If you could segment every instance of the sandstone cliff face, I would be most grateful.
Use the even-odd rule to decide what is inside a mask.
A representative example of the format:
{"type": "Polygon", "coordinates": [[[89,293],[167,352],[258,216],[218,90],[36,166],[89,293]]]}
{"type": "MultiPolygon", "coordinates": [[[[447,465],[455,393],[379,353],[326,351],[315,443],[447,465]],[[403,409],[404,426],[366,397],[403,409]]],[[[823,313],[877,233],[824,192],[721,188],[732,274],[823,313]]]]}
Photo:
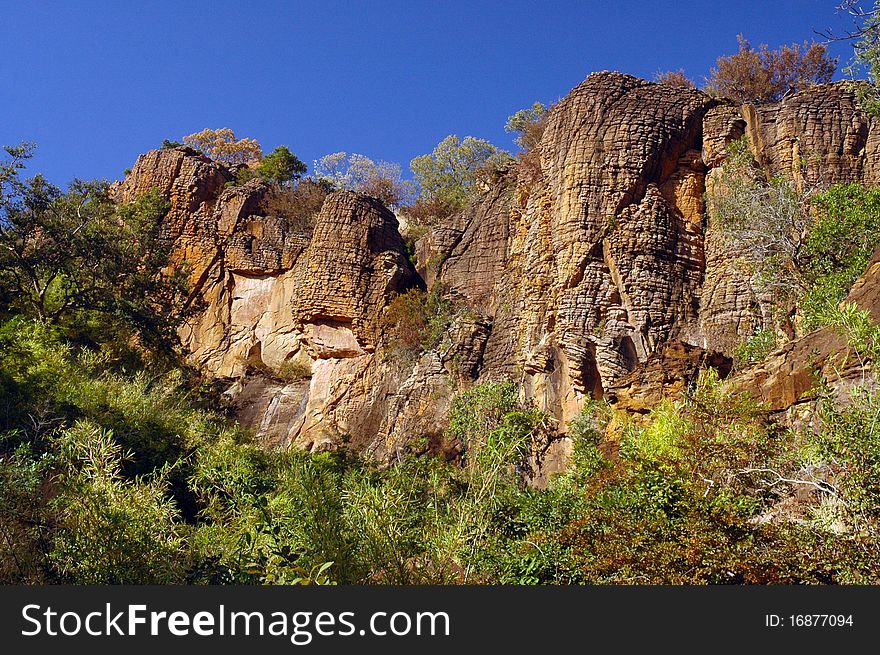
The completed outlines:
{"type": "Polygon", "coordinates": [[[706,362],[727,370],[734,345],[770,321],[770,308],[717,231],[705,206],[704,190],[721,176],[729,142],[748,134],[755,159],[768,175],[785,174],[802,187],[849,181],[876,182],[878,136],[845,84],[819,86],[767,107],[737,107],[692,90],[664,87],[613,72],[592,75],[552,110],[541,144],[542,182],[498,199],[488,198],[429,235],[420,254],[441,262],[436,278],[484,308],[491,329],[481,374],[486,377],[512,374],[523,382],[527,395],[564,425],[588,396],[608,396],[622,407],[645,412],[665,393],[680,392],[706,362]]]}
{"type": "MultiPolygon", "coordinates": [[[[588,397],[606,397],[631,411],[646,411],[665,395],[680,393],[706,363],[727,370],[732,346],[769,320],[766,303],[719,234],[705,208],[704,191],[721,177],[730,141],[748,134],[756,161],[771,175],[786,174],[802,187],[845,181],[877,182],[880,175],[880,138],[845,84],[827,85],[788,97],[775,106],[737,107],[694,90],[659,85],[614,72],[591,75],[551,110],[540,146],[541,180],[518,180],[512,170],[488,187],[474,204],[432,229],[416,246],[417,268],[409,263],[395,217],[376,200],[348,192],[329,196],[309,236],[261,210],[267,187],[256,181],[227,190],[232,172],[183,147],[143,155],[118,191],[124,200],[157,186],[172,202],[166,225],[176,240],[176,260],[187,264],[205,312],[181,334],[195,362],[210,374],[228,379],[241,416],[268,443],[319,449],[347,445],[387,462],[412,449],[442,449],[446,411],[456,390],[474,380],[511,379],[521,382],[525,395],[556,420],[562,438],[543,445],[536,470],[540,479],[564,464],[568,447],[564,428],[588,397]],[[455,320],[440,346],[405,364],[386,353],[379,319],[393,294],[414,286],[437,286],[473,310],[455,320]],[[300,376],[279,375],[286,367],[300,376]]],[[[755,373],[752,388],[779,389],[771,377],[796,381],[795,364],[778,363],[772,374],[755,373]]],[[[781,406],[794,400],[798,390],[765,393],[781,406]]]]}
{"type": "Polygon", "coordinates": [[[205,303],[205,312],[181,333],[194,362],[210,375],[236,380],[229,392],[238,405],[243,420],[256,428],[258,436],[268,443],[317,449],[333,447],[350,440],[360,449],[382,450],[385,442],[373,443],[384,429],[395,442],[395,423],[403,423],[410,412],[426,416],[431,412],[408,409],[410,400],[418,405],[431,386],[430,365],[419,371],[421,383],[407,395],[399,387],[410,375],[374,357],[378,337],[376,320],[391,296],[421,282],[407,258],[394,215],[374,199],[347,192],[331,193],[317,217],[311,236],[294,230],[283,220],[260,210],[268,188],[255,180],[242,186],[224,189],[233,173],[190,150],[182,148],[150,152],[140,158],[118,192],[123,201],[156,187],[172,201],[165,225],[175,240],[174,260],[189,267],[194,294],[205,303]]]}

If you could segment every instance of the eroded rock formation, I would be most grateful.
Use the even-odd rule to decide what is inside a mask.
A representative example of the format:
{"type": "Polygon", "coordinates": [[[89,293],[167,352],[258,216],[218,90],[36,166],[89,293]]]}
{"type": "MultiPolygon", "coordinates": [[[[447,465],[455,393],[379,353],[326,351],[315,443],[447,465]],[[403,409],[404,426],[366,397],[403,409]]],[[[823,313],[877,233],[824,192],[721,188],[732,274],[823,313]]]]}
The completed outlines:
{"type": "MultiPolygon", "coordinates": [[[[694,90],[656,84],[618,73],[599,73],[590,76],[551,110],[540,146],[540,179],[517,180],[513,170],[498,177],[470,207],[432,229],[416,246],[416,268],[409,261],[395,216],[377,201],[354,193],[335,193],[327,198],[310,236],[262,209],[269,188],[257,181],[226,189],[234,173],[186,148],[150,152],[140,158],[118,193],[126,200],[155,186],[172,201],[166,225],[176,244],[175,258],[188,264],[196,295],[206,303],[206,310],[182,335],[196,363],[212,375],[228,379],[241,416],[268,443],[319,449],[347,444],[386,462],[413,448],[441,448],[446,412],[456,390],[474,380],[511,379],[521,382],[525,395],[556,420],[562,440],[545,448],[557,468],[566,453],[565,426],[589,397],[606,397],[635,411],[646,411],[663,396],[681,392],[703,364],[726,368],[733,345],[769,320],[765,303],[706,213],[706,187],[718,182],[732,141],[747,134],[756,160],[770,175],[785,174],[802,187],[845,181],[877,182],[880,170],[879,136],[845,84],[819,86],[765,107],[737,107],[694,90]],[[392,296],[413,286],[435,287],[470,308],[452,324],[441,344],[413,361],[399,361],[385,352],[380,317],[392,296]]],[[[793,402],[798,390],[785,391],[772,376],[797,382],[796,363],[782,364],[763,377],[756,371],[751,386],[781,406],[793,402]]],[[[776,356],[793,363],[806,342],[776,356]]]]}
{"type": "Polygon", "coordinates": [[[768,299],[747,274],[738,254],[721,238],[705,206],[705,188],[721,178],[729,144],[747,134],[754,158],[768,177],[783,173],[802,188],[849,181],[876,183],[878,133],[857,105],[853,91],[845,84],[824,85],[787,97],[779,104],[757,108],[713,100],[698,91],[661,86],[616,73],[593,74],[552,110],[540,145],[543,182],[507,195],[506,207],[487,199],[430,234],[430,256],[440,263],[438,279],[486,308],[491,327],[483,376],[516,371],[530,397],[564,425],[586,397],[608,395],[623,408],[644,412],[662,396],[681,391],[707,361],[727,371],[734,345],[771,321],[768,299]],[[469,281],[473,270],[489,271],[477,285],[469,281]]]}

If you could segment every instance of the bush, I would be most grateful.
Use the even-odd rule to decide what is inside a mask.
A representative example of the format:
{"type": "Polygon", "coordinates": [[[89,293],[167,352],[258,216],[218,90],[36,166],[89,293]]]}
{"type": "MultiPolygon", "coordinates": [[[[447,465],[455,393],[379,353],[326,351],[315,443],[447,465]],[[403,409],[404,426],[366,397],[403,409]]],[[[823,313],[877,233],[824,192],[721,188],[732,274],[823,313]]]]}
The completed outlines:
{"type": "Polygon", "coordinates": [[[729,98],[742,103],[762,103],[779,101],[786,93],[801,91],[811,86],[830,82],[837,68],[838,60],[827,55],[827,46],[818,42],[786,45],[777,50],[770,51],[763,43],[756,51],[743,36],[738,35],[739,51],[733,55],[719,57],[707,81],[706,90],[710,94],[729,98]]]}
{"type": "Polygon", "coordinates": [[[865,270],[874,252],[880,245],[880,189],[868,189],[856,184],[831,186],[827,191],[815,196],[812,203],[815,213],[815,219],[811,226],[803,248],[804,267],[807,289],[799,304],[802,312],[803,330],[809,330],[827,323],[827,317],[845,297],[853,283],[865,270]]]}
{"type": "Polygon", "coordinates": [[[734,352],[734,366],[737,368],[742,368],[763,360],[773,351],[778,347],[778,338],[775,330],[771,328],[760,328],[753,335],[748,337],[737,346],[734,352]]]}
{"type": "Polygon", "coordinates": [[[460,209],[460,205],[455,202],[451,202],[438,197],[428,197],[420,196],[412,205],[405,207],[401,210],[407,221],[412,224],[426,227],[435,226],[453,214],[460,209]]]}
{"type": "Polygon", "coordinates": [[[669,71],[658,73],[654,76],[654,82],[668,86],[691,89],[696,88],[695,84],[687,77],[683,69],[679,69],[675,71],[669,71]]]}
{"type": "Polygon", "coordinates": [[[540,143],[546,124],[549,109],[541,103],[537,102],[530,108],[521,110],[509,117],[505,127],[505,131],[517,134],[514,140],[522,150],[517,156],[517,169],[521,180],[530,186],[538,182],[542,177],[542,171],[540,157],[540,143]]]}
{"type": "Polygon", "coordinates": [[[417,288],[412,288],[401,294],[396,295],[389,303],[380,320],[380,324],[388,332],[388,348],[394,353],[408,360],[424,350],[435,348],[440,344],[449,326],[459,309],[449,300],[444,297],[444,289],[442,285],[436,284],[428,294],[417,288]]]}
{"type": "Polygon", "coordinates": [[[60,492],[52,502],[58,523],[54,536],[54,545],[50,558],[63,580],[80,584],[165,584],[182,582],[184,567],[184,541],[179,533],[178,512],[170,497],[165,476],[161,474],[151,479],[124,480],[121,473],[123,452],[110,433],[89,422],[80,422],[59,434],[60,465],[63,472],[59,478],[60,492]]]}
{"type": "MultiPolygon", "coordinates": [[[[199,408],[200,396],[179,373],[166,378],[121,372],[105,353],[68,346],[47,327],[18,320],[0,333],[0,578],[5,582],[173,582],[259,584],[403,583],[683,583],[876,582],[880,461],[873,426],[878,401],[860,396],[851,409],[836,409],[825,394],[821,430],[801,435],[772,426],[761,407],[722,384],[713,370],[704,371],[683,402],[664,404],[645,418],[625,426],[619,452],[606,457],[612,409],[598,402],[589,402],[567,430],[575,445],[572,469],[551,479],[545,491],[525,486],[528,458],[552,423],[543,414],[520,400],[521,390],[511,382],[486,382],[461,392],[452,402],[448,435],[466,446],[463,463],[413,456],[386,470],[341,453],[319,455],[261,449],[220,415],[199,408]],[[793,502],[799,479],[814,480],[817,498],[793,502]],[[838,467],[828,479],[809,472],[838,467]]],[[[865,312],[850,308],[835,319],[867,367],[880,350],[880,336],[865,312]]]]}
{"type": "Polygon", "coordinates": [[[752,159],[747,137],[743,137],[728,144],[728,157],[724,163],[722,175],[708,194],[710,214],[719,227],[731,250],[746,259],[754,276],[753,280],[760,291],[772,292],[781,304],[787,302],[805,289],[802,255],[810,219],[808,211],[810,199],[809,191],[799,192],[791,181],[781,175],[766,181],[752,159]]]}
{"type": "Polygon", "coordinates": [[[321,209],[328,194],[327,188],[311,179],[301,180],[295,187],[272,188],[264,197],[261,209],[266,215],[281,218],[290,232],[308,235],[312,232],[316,218],[321,209]]]}

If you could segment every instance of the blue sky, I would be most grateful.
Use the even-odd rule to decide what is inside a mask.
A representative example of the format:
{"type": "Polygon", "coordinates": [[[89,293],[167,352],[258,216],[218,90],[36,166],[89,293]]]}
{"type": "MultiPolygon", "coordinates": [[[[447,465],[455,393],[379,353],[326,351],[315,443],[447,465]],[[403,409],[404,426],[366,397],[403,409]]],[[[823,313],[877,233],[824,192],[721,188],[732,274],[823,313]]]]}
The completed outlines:
{"type": "MultiPolygon", "coordinates": [[[[834,12],[838,0],[727,0],[634,2],[623,0],[464,2],[383,1],[347,2],[172,1],[59,2],[0,0],[0,145],[33,140],[39,149],[30,167],[62,185],[74,177],[118,179],[142,152],[206,127],[232,127],[238,136],[256,137],[267,151],[284,143],[307,162],[338,149],[401,163],[406,171],[411,157],[427,152],[447,134],[474,135],[511,149],[510,137],[502,129],[508,115],[536,100],[552,103],[594,71],[619,70],[650,79],[658,71],[681,68],[700,85],[718,56],[736,51],[736,34],[743,33],[755,44],[777,45],[814,38],[813,28],[849,25],[834,12]]],[[[832,44],[832,51],[846,61],[852,52],[847,44],[832,44]]]]}

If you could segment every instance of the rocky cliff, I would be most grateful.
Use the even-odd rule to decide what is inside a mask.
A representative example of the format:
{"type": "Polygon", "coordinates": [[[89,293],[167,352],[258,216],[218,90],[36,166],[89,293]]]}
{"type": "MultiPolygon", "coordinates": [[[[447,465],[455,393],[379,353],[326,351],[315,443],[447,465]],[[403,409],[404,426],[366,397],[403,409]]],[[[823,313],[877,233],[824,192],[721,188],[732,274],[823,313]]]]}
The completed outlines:
{"type": "Polygon", "coordinates": [[[540,176],[518,179],[511,170],[489,185],[472,205],[431,230],[416,246],[416,266],[410,264],[395,216],[374,199],[346,192],[329,195],[310,235],[298,232],[263,208],[267,187],[258,182],[226,188],[234,173],[186,148],[150,152],[140,158],[118,192],[125,200],[156,186],[172,201],[166,224],[176,243],[176,260],[188,265],[196,296],[205,301],[205,313],[181,334],[194,362],[212,375],[227,379],[241,415],[266,442],[317,449],[347,444],[387,462],[410,449],[452,447],[442,442],[446,410],[456,390],[477,380],[512,379],[522,384],[525,394],[557,421],[560,438],[541,453],[551,469],[566,458],[565,426],[589,397],[608,398],[634,411],[646,411],[661,395],[680,391],[706,363],[728,371],[732,345],[769,321],[767,306],[706,214],[704,191],[720,178],[730,141],[748,134],[755,159],[768,175],[785,174],[802,186],[848,181],[876,183],[880,174],[879,135],[844,84],[819,86],[767,107],[734,106],[694,90],[656,84],[618,73],[596,73],[574,89],[550,112],[540,146],[540,176]],[[405,363],[388,355],[380,318],[396,292],[435,284],[469,311],[460,313],[440,345],[405,363]],[[300,372],[295,378],[275,374],[285,369],[300,372]]]}

